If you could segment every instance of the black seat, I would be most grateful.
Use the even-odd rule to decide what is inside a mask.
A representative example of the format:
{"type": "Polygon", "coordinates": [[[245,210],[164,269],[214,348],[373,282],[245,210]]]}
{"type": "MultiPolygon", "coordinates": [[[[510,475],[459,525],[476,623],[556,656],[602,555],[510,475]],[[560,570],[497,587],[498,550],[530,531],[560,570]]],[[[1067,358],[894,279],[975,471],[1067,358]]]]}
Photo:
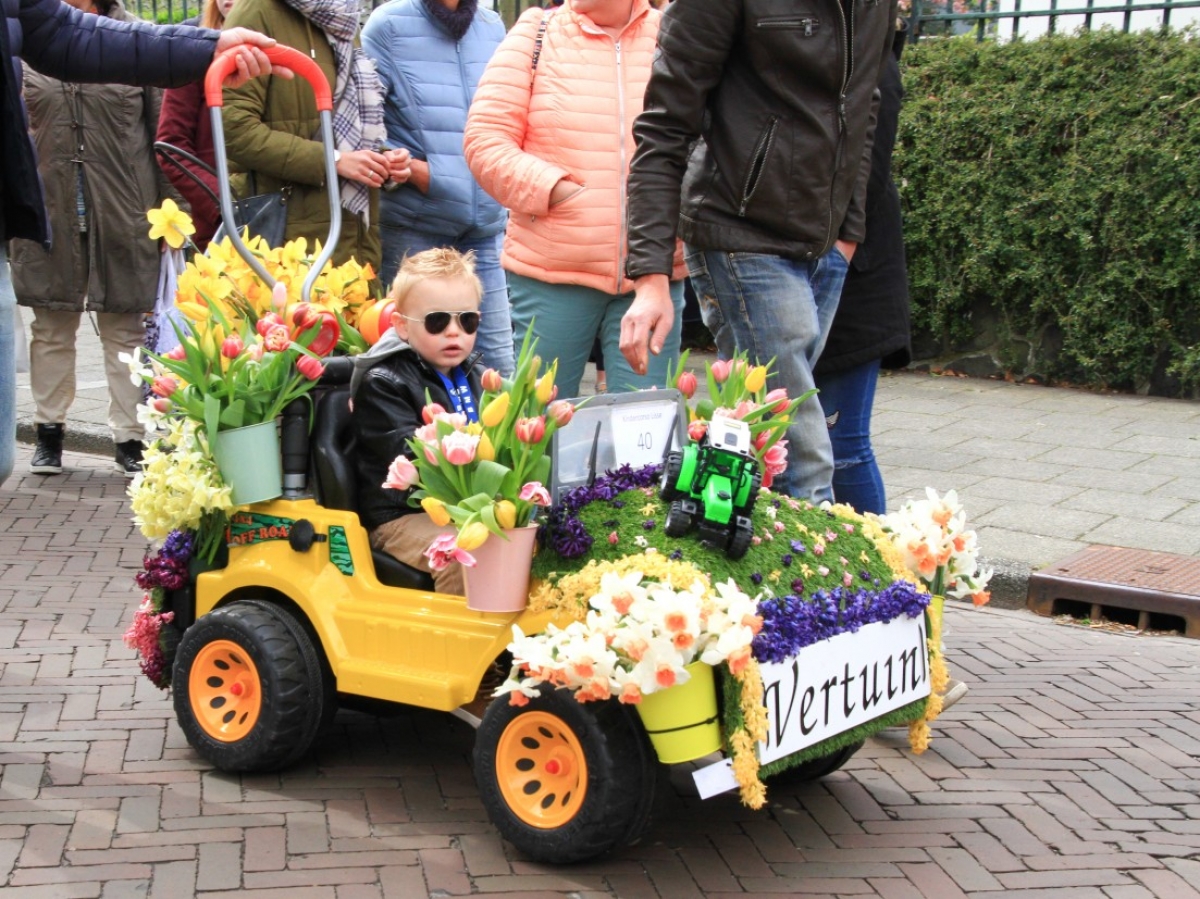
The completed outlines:
{"type": "MultiPolygon", "coordinates": [[[[317,500],[324,507],[357,513],[357,495],[356,470],[351,461],[353,454],[353,438],[348,386],[337,386],[322,393],[316,403],[315,422],[311,438],[312,482],[317,500]]],[[[371,550],[376,575],[381,583],[389,586],[432,591],[434,586],[431,574],[406,565],[385,552],[371,550]]]]}

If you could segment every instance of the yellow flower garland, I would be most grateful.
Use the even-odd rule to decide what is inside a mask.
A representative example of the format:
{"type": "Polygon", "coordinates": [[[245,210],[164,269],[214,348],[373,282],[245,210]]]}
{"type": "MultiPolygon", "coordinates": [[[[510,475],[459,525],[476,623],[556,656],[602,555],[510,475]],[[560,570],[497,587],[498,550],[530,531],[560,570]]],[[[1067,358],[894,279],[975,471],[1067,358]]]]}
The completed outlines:
{"type": "Polygon", "coordinates": [[[937,719],[943,709],[943,696],[948,686],[949,674],[944,655],[941,651],[941,638],[942,624],[941,615],[930,615],[930,634],[927,640],[930,661],[931,689],[924,716],[910,723],[909,728],[909,738],[910,746],[914,754],[922,754],[928,747],[932,736],[929,723],[937,719]]]}
{"type": "Polygon", "coordinates": [[[754,810],[761,808],[766,802],[766,788],[759,777],[760,763],[757,750],[758,742],[765,741],[767,734],[767,715],[763,700],[764,688],[760,667],[756,660],[751,659],[741,673],[734,676],[741,686],[740,705],[744,726],[730,735],[729,741],[732,759],[732,770],[740,788],[740,796],[743,804],[754,810]]]}
{"type": "Polygon", "coordinates": [[[684,588],[698,580],[702,583],[706,597],[711,591],[711,581],[708,575],[691,563],[671,559],[659,553],[631,554],[614,561],[591,560],[582,570],[559,577],[553,572],[547,579],[535,582],[531,588],[529,607],[534,612],[558,611],[567,613],[578,621],[586,617],[589,599],[600,592],[600,582],[604,574],[611,572],[623,575],[632,571],[641,571],[646,578],[684,588]]]}

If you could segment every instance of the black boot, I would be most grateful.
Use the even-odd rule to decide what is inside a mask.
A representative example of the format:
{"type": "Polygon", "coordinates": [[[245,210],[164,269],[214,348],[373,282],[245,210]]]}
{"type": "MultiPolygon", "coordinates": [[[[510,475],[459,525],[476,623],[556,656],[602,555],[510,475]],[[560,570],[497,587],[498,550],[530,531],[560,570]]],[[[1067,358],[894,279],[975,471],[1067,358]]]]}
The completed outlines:
{"type": "Polygon", "coordinates": [[[143,470],[142,462],[143,458],[143,443],[138,440],[130,440],[115,444],[115,457],[117,468],[124,473],[127,478],[133,478],[143,470]]]}
{"type": "Polygon", "coordinates": [[[63,473],[62,452],[65,427],[62,423],[36,424],[37,443],[30,464],[30,472],[46,475],[63,473]]]}

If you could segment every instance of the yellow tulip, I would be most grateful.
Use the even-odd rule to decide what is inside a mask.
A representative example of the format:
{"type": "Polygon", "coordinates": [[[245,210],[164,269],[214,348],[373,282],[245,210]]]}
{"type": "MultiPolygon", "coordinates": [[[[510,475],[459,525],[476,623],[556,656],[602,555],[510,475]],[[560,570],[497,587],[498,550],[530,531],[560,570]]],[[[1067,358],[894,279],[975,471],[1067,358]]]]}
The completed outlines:
{"type": "Polygon", "coordinates": [[[537,383],[535,395],[539,403],[543,405],[547,404],[554,396],[554,383],[556,375],[558,362],[557,357],[551,364],[548,370],[537,383]]]}
{"type": "Polygon", "coordinates": [[[505,500],[501,500],[495,504],[495,515],[497,523],[502,529],[513,529],[516,525],[516,517],[517,511],[515,506],[511,501],[505,500]]]}
{"type": "Polygon", "coordinates": [[[421,505],[424,510],[430,517],[434,524],[440,527],[449,524],[451,520],[450,515],[444,503],[436,498],[426,496],[421,501],[421,505]]]}
{"type": "Polygon", "coordinates": [[[482,433],[476,451],[476,458],[485,461],[494,461],[496,454],[494,446],[486,433],[482,433]]]}
{"type": "Polygon", "coordinates": [[[479,521],[473,521],[461,529],[456,539],[456,545],[460,548],[469,552],[477,548],[486,541],[490,533],[485,525],[479,521]]]}
{"type": "Polygon", "coordinates": [[[485,407],[480,415],[480,422],[486,427],[495,427],[503,421],[508,411],[510,402],[510,396],[507,391],[498,395],[485,407]]]}
{"type": "Polygon", "coordinates": [[[767,370],[765,366],[755,366],[746,377],[745,388],[751,392],[757,392],[763,388],[765,384],[767,374],[767,370]]]}

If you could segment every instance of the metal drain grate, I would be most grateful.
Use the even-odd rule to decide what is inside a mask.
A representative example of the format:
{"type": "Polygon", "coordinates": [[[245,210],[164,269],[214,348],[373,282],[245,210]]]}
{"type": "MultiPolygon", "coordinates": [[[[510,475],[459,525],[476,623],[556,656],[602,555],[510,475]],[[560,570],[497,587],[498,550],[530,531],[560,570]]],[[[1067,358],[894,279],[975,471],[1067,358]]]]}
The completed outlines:
{"type": "Polygon", "coordinates": [[[1186,636],[1200,638],[1200,558],[1153,551],[1107,546],[1091,546],[1030,576],[1026,607],[1038,614],[1048,616],[1070,612],[1085,604],[1092,619],[1120,619],[1136,613],[1138,628],[1145,629],[1152,625],[1154,616],[1178,620],[1178,627],[1186,636]]]}

